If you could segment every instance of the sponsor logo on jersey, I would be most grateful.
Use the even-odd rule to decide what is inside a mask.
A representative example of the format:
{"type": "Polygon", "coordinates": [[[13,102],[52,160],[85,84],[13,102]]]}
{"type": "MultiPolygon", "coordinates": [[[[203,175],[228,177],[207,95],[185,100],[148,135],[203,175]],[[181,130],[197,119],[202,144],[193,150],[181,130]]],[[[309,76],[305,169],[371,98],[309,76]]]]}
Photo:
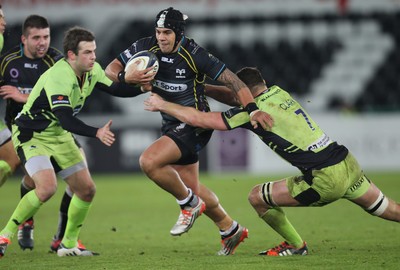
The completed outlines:
{"type": "Polygon", "coordinates": [[[174,61],[174,59],[162,56],[161,59],[162,62],[164,62],[172,64],[174,61]]]}
{"type": "Polygon", "coordinates": [[[176,69],[176,73],[180,75],[175,76],[177,77],[175,78],[186,78],[186,76],[182,75],[186,73],[186,70],[184,69],[176,69]]]}
{"type": "Polygon", "coordinates": [[[55,95],[51,96],[52,105],[58,105],[62,104],[69,105],[70,103],[68,97],[69,96],[58,95],[55,95]]]}
{"type": "Polygon", "coordinates": [[[24,66],[24,68],[33,69],[38,69],[38,65],[37,64],[29,63],[25,63],[24,66]]]}
{"type": "Polygon", "coordinates": [[[326,134],[322,134],[324,135],[319,138],[319,139],[311,144],[307,147],[309,151],[311,151],[328,146],[332,141],[326,134]]]}
{"type": "Polygon", "coordinates": [[[182,92],[186,90],[188,88],[186,84],[179,84],[169,83],[158,80],[155,80],[153,84],[154,86],[163,90],[167,92],[182,92]]]}

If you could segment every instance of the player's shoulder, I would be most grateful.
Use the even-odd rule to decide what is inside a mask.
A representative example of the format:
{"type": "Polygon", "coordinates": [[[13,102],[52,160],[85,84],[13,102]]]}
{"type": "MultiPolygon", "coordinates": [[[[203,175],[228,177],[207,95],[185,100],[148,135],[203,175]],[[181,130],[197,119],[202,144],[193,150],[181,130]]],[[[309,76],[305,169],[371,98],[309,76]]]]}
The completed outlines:
{"type": "Polygon", "coordinates": [[[206,49],[205,49],[201,46],[193,39],[186,36],[185,35],[181,43],[181,48],[182,48],[192,55],[198,55],[204,52],[206,52],[206,49]]]}
{"type": "Polygon", "coordinates": [[[74,75],[74,73],[71,67],[65,59],[62,59],[54,64],[54,65],[45,72],[46,73],[51,76],[59,79],[63,79],[71,76],[70,75],[70,74],[74,75]]]}
{"type": "Polygon", "coordinates": [[[157,41],[154,35],[152,36],[144,37],[137,40],[133,43],[132,43],[131,47],[135,48],[136,51],[147,50],[157,45],[157,41]]]}
{"type": "Polygon", "coordinates": [[[11,61],[18,59],[20,59],[23,55],[22,51],[22,47],[19,45],[18,45],[11,48],[2,54],[0,58],[1,64],[8,63],[11,61]]]}

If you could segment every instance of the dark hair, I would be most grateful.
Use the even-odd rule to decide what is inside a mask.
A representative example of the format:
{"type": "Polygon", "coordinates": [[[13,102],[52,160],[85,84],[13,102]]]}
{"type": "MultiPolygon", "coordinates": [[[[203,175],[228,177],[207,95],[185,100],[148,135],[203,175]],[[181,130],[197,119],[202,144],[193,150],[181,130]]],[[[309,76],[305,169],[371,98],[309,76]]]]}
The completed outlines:
{"type": "Polygon", "coordinates": [[[30,28],[37,28],[39,29],[50,28],[50,25],[46,18],[39,15],[29,15],[25,20],[22,26],[22,33],[24,36],[28,36],[29,27],[30,28]]]}
{"type": "Polygon", "coordinates": [[[260,84],[264,84],[264,80],[262,76],[260,71],[255,67],[245,67],[240,70],[236,72],[236,73],[240,80],[242,80],[250,89],[255,86],[260,84]]]}
{"type": "Polygon", "coordinates": [[[175,45],[174,47],[178,44],[184,34],[185,25],[186,23],[185,21],[188,17],[172,7],[169,7],[169,8],[162,10],[157,14],[155,23],[155,27],[166,28],[170,29],[174,31],[176,35],[175,45]]]}
{"type": "Polygon", "coordinates": [[[79,48],[79,43],[82,41],[86,41],[90,42],[95,40],[95,38],[94,34],[90,31],[81,27],[76,26],[71,28],[66,31],[64,36],[63,43],[64,55],[67,56],[69,50],[73,51],[76,54],[78,54],[79,48]]]}

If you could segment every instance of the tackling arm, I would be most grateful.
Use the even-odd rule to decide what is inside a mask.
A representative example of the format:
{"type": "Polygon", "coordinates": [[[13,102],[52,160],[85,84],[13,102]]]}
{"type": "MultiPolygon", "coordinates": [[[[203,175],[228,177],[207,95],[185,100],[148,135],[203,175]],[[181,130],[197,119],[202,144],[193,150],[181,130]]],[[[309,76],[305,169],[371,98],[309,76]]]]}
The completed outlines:
{"type": "Polygon", "coordinates": [[[145,106],[145,110],[152,111],[160,111],[164,113],[168,114],[178,119],[183,122],[188,124],[192,126],[208,129],[224,130],[228,130],[222,118],[221,112],[202,112],[195,109],[195,108],[184,106],[166,101],[156,94],[152,93],[151,96],[144,101],[145,106]]]}
{"type": "Polygon", "coordinates": [[[219,102],[230,106],[240,106],[240,102],[239,102],[235,93],[225,86],[221,86],[215,85],[206,84],[205,87],[205,94],[209,97],[210,97],[219,102]]]}
{"type": "Polygon", "coordinates": [[[226,68],[219,77],[218,81],[223,83],[234,92],[235,92],[241,104],[242,104],[249,114],[251,122],[254,128],[257,128],[259,123],[263,129],[271,128],[273,124],[273,120],[271,116],[265,112],[259,110],[256,104],[252,94],[249,88],[245,84],[245,83],[240,80],[236,74],[235,74],[227,68],[226,68]]]}

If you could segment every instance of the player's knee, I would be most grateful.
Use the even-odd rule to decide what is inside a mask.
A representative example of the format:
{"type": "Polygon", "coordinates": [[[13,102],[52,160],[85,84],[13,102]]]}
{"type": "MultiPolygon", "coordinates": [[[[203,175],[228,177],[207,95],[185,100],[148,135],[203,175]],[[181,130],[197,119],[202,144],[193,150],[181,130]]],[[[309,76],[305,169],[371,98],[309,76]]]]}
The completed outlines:
{"type": "Polygon", "coordinates": [[[259,203],[259,193],[260,185],[255,185],[257,186],[253,187],[248,196],[248,200],[249,202],[253,207],[259,203]]]}
{"type": "Polygon", "coordinates": [[[141,168],[141,169],[145,174],[149,175],[154,169],[154,163],[152,159],[148,156],[144,154],[142,154],[139,159],[139,164],[141,168]]]}
{"type": "Polygon", "coordinates": [[[380,191],[378,198],[367,208],[365,210],[372,215],[376,216],[380,216],[385,212],[389,205],[389,201],[385,195],[381,192],[380,191]]]}
{"type": "Polygon", "coordinates": [[[248,196],[249,203],[256,209],[259,208],[265,209],[266,208],[272,208],[273,206],[269,202],[264,200],[264,193],[265,185],[268,183],[264,183],[266,184],[257,185],[251,190],[248,196]]]}
{"type": "Polygon", "coordinates": [[[93,182],[93,184],[92,185],[88,185],[80,190],[75,192],[76,195],[81,199],[88,202],[92,201],[95,195],[96,191],[96,187],[93,182]]]}
{"type": "Polygon", "coordinates": [[[57,188],[57,185],[47,185],[45,186],[41,186],[35,189],[35,191],[38,197],[41,202],[45,202],[49,200],[56,192],[57,188]]]}

